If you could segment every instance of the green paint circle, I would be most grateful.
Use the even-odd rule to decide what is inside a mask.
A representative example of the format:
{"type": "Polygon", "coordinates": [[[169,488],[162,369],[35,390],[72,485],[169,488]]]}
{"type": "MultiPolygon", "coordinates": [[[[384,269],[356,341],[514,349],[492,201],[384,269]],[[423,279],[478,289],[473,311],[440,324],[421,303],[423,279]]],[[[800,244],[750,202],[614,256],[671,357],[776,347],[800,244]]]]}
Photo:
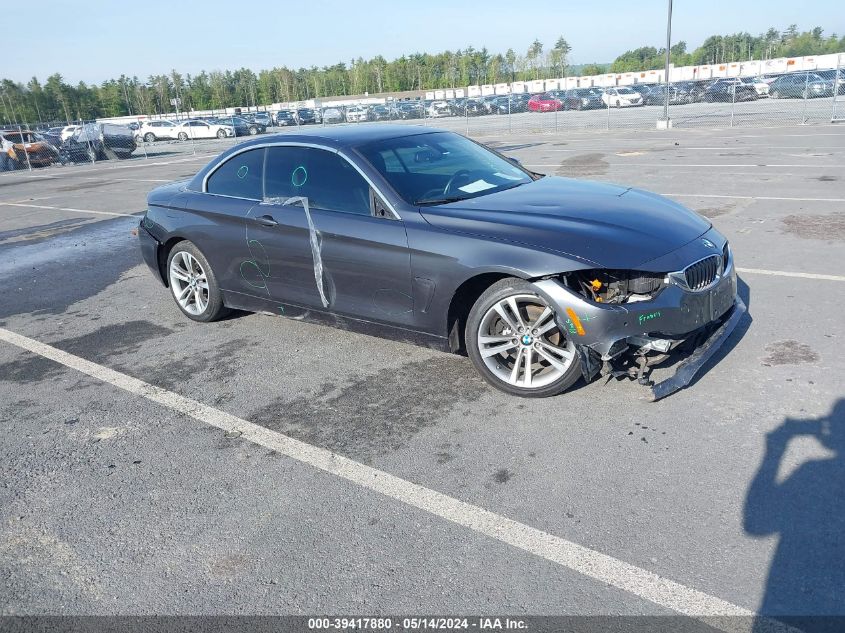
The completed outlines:
{"type": "Polygon", "coordinates": [[[236,173],[237,173],[237,177],[241,179],[245,178],[248,173],[249,169],[247,165],[244,165],[240,166],[236,173]]]}
{"type": "Polygon", "coordinates": [[[291,181],[294,187],[302,187],[307,181],[308,176],[307,171],[303,166],[299,166],[292,172],[291,181]]]}

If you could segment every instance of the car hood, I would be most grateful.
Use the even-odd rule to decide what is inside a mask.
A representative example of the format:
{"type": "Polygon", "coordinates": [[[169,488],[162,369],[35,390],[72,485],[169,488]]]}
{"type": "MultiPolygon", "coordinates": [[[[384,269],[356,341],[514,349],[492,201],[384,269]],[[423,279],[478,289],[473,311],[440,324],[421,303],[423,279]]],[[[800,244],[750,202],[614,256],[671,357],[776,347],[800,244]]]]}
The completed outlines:
{"type": "Polygon", "coordinates": [[[607,268],[618,269],[634,268],[673,251],[703,235],[710,227],[710,223],[690,210],[664,197],[644,191],[610,184],[547,176],[536,181],[510,189],[449,204],[420,208],[424,220],[441,229],[523,244],[556,252],[607,268]]]}

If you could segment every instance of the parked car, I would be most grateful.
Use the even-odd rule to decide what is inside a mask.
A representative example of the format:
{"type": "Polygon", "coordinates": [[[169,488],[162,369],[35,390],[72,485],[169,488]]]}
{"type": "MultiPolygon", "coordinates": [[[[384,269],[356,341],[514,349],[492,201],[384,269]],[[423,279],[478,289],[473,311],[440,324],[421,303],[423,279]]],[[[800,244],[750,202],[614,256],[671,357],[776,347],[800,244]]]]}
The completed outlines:
{"type": "Polygon", "coordinates": [[[453,116],[468,117],[473,117],[480,116],[487,113],[486,109],[480,100],[477,99],[461,98],[450,102],[450,107],[453,113],[453,116]]]}
{"type": "Polygon", "coordinates": [[[557,111],[563,109],[561,102],[545,91],[544,93],[535,94],[530,97],[527,104],[528,111],[537,112],[557,111]]]}
{"type": "Polygon", "coordinates": [[[409,119],[424,118],[424,114],[425,114],[423,105],[418,101],[404,101],[397,104],[397,109],[400,119],[406,120],[409,119]]]}
{"type": "Polygon", "coordinates": [[[338,107],[328,107],[323,109],[322,114],[322,121],[326,124],[331,124],[342,123],[346,121],[345,115],[342,109],[338,107]]]}
{"type": "Polygon", "coordinates": [[[36,167],[46,166],[55,162],[59,157],[59,150],[43,136],[30,130],[12,130],[0,130],[0,171],[10,171],[20,169],[28,169],[29,166],[36,167]]]}
{"type": "Polygon", "coordinates": [[[233,126],[199,119],[189,119],[178,124],[176,128],[176,135],[179,140],[217,138],[221,139],[235,136],[235,130],[233,126]]]}
{"type": "Polygon", "coordinates": [[[706,102],[724,102],[756,100],[758,97],[757,91],[753,85],[741,81],[736,78],[721,78],[711,83],[705,90],[702,96],[702,100],[706,102]]]}
{"type": "Polygon", "coordinates": [[[127,126],[107,123],[87,123],[79,127],[72,136],[65,141],[59,149],[59,159],[62,164],[112,159],[128,159],[137,147],[133,132],[127,126]]]}
{"type": "Polygon", "coordinates": [[[268,112],[251,112],[241,115],[245,120],[262,125],[265,131],[267,127],[270,127],[274,125],[272,118],[268,112]]]}
{"type": "Polygon", "coordinates": [[[399,116],[394,107],[385,105],[375,105],[370,108],[370,119],[376,121],[393,120],[399,118],[399,116]]]}
{"type": "Polygon", "coordinates": [[[295,125],[297,124],[295,116],[293,112],[286,110],[279,110],[275,115],[275,122],[276,126],[283,127],[295,125]]]}
{"type": "MultiPolygon", "coordinates": [[[[824,80],[836,84],[837,82],[837,70],[823,70],[821,71],[816,71],[817,75],[824,80]]],[[[837,94],[841,95],[845,94],[845,68],[838,70],[838,83],[837,94]]]]}
{"type": "Polygon", "coordinates": [[[315,124],[319,122],[315,110],[310,108],[301,108],[295,111],[295,117],[298,125],[302,125],[315,124]]]}
{"type": "Polygon", "coordinates": [[[231,126],[234,130],[236,136],[253,136],[257,134],[266,132],[266,125],[257,122],[251,121],[239,116],[227,116],[223,117],[219,117],[211,122],[227,126],[231,126]]]}
{"type": "Polygon", "coordinates": [[[528,171],[493,151],[456,134],[419,126],[367,125],[294,133],[242,143],[218,156],[188,181],[170,183],[151,191],[138,231],[141,253],[153,276],[165,286],[184,317],[204,323],[221,318],[231,309],[272,313],[431,344],[447,352],[465,350],[480,375],[493,386],[517,397],[553,396],[601,373],[645,377],[636,367],[665,361],[685,341],[691,353],[679,374],[653,387],[653,399],[685,386],[735,328],[745,309],[738,295],[733,255],[726,239],[704,218],[669,199],[631,187],[542,175],[528,171]]]}
{"type": "Polygon", "coordinates": [[[567,90],[563,99],[564,109],[573,110],[587,110],[605,107],[602,98],[602,91],[596,88],[579,88],[567,90]]]}
{"type": "Polygon", "coordinates": [[[689,103],[696,103],[701,101],[705,90],[709,82],[703,81],[681,81],[674,84],[678,89],[689,94],[689,103]]]}
{"type": "MultiPolygon", "coordinates": [[[[666,100],[666,85],[663,84],[652,87],[649,91],[645,98],[645,105],[664,105],[666,100]]],[[[689,93],[683,90],[674,84],[670,84],[669,89],[669,103],[673,105],[687,104],[691,102],[691,98],[689,93]]]]}
{"type": "Polygon", "coordinates": [[[345,117],[347,122],[365,122],[369,120],[369,111],[365,106],[359,105],[355,105],[347,108],[345,117]]]}
{"type": "Polygon", "coordinates": [[[170,121],[164,120],[158,120],[154,121],[143,121],[140,125],[134,132],[134,136],[136,140],[142,140],[148,143],[163,139],[176,139],[178,133],[176,124],[170,121]]]}
{"type": "Polygon", "coordinates": [[[55,147],[59,148],[63,142],[61,138],[61,132],[64,126],[58,126],[54,127],[51,127],[41,134],[46,141],[55,147]]]}
{"type": "Polygon", "coordinates": [[[833,96],[833,81],[826,80],[815,73],[805,73],[801,72],[782,76],[771,83],[769,87],[769,95],[773,98],[809,98],[833,96]]]}
{"type": "Polygon", "coordinates": [[[485,109],[491,114],[506,115],[511,113],[514,111],[510,108],[514,104],[514,100],[511,95],[501,95],[494,97],[485,105],[485,109]]]}
{"type": "Polygon", "coordinates": [[[648,98],[651,92],[656,86],[652,84],[634,84],[628,87],[641,95],[644,101],[644,102],[648,103],[648,98]]]}
{"type": "Polygon", "coordinates": [[[62,141],[63,142],[69,139],[76,131],[80,129],[81,125],[65,125],[61,130],[60,136],[62,141]]]}
{"type": "Polygon", "coordinates": [[[746,77],[742,78],[743,82],[752,85],[755,89],[759,98],[768,97],[769,91],[769,84],[758,77],[746,77]]]}
{"type": "Polygon", "coordinates": [[[623,107],[640,106],[644,105],[644,100],[642,95],[628,87],[612,87],[605,89],[602,98],[602,102],[609,107],[614,106],[619,108],[623,107]]]}
{"type": "Polygon", "coordinates": [[[451,116],[451,110],[447,101],[443,100],[437,100],[432,102],[428,105],[426,113],[429,118],[437,118],[451,116]]]}

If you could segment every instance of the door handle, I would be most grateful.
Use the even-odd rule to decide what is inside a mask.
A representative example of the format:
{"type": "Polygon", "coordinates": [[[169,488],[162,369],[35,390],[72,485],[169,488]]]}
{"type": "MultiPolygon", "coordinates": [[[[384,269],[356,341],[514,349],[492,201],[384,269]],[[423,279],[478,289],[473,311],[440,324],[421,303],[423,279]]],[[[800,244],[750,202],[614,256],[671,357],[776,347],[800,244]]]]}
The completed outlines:
{"type": "Polygon", "coordinates": [[[277,226],[278,222],[269,214],[266,214],[261,216],[255,217],[255,221],[265,226],[277,226]]]}

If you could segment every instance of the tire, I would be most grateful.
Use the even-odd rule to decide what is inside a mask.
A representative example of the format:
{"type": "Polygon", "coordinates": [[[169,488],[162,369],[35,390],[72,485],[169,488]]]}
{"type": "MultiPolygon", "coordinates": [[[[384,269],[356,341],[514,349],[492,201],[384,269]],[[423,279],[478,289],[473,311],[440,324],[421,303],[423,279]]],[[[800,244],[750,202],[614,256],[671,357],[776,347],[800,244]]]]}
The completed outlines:
{"type": "Polygon", "coordinates": [[[187,141],[188,139],[188,137],[187,133],[183,132],[179,132],[177,138],[182,141],[187,141]]]}
{"type": "Polygon", "coordinates": [[[770,97],[775,99],[779,99],[780,97],[780,93],[778,90],[774,90],[771,94],[770,97]]]}
{"type": "Polygon", "coordinates": [[[256,135],[258,134],[258,130],[256,127],[252,126],[251,125],[248,129],[249,136],[250,135],[256,135]]]}
{"type": "Polygon", "coordinates": [[[221,129],[217,131],[216,135],[218,139],[224,139],[226,136],[226,134],[225,130],[221,129]]]}
{"type": "Polygon", "coordinates": [[[155,135],[151,132],[149,132],[144,135],[143,140],[148,143],[153,143],[156,139],[155,135]]]}
{"type": "Polygon", "coordinates": [[[580,356],[573,343],[557,325],[550,307],[534,290],[531,284],[521,279],[505,278],[490,286],[475,302],[467,319],[465,338],[467,352],[476,369],[487,382],[503,392],[520,397],[547,397],[560,394],[572,386],[581,375],[580,356]],[[530,329],[519,332],[518,328],[526,326],[530,329]]]}
{"type": "Polygon", "coordinates": [[[176,304],[182,313],[190,319],[199,322],[211,322],[219,319],[228,314],[229,309],[224,306],[221,292],[212,268],[203,254],[192,242],[185,240],[174,245],[168,255],[166,273],[170,290],[176,304]]]}
{"type": "Polygon", "coordinates": [[[96,149],[95,151],[93,147],[88,147],[86,150],[86,156],[89,162],[95,162],[97,159],[97,154],[96,149]]]}

